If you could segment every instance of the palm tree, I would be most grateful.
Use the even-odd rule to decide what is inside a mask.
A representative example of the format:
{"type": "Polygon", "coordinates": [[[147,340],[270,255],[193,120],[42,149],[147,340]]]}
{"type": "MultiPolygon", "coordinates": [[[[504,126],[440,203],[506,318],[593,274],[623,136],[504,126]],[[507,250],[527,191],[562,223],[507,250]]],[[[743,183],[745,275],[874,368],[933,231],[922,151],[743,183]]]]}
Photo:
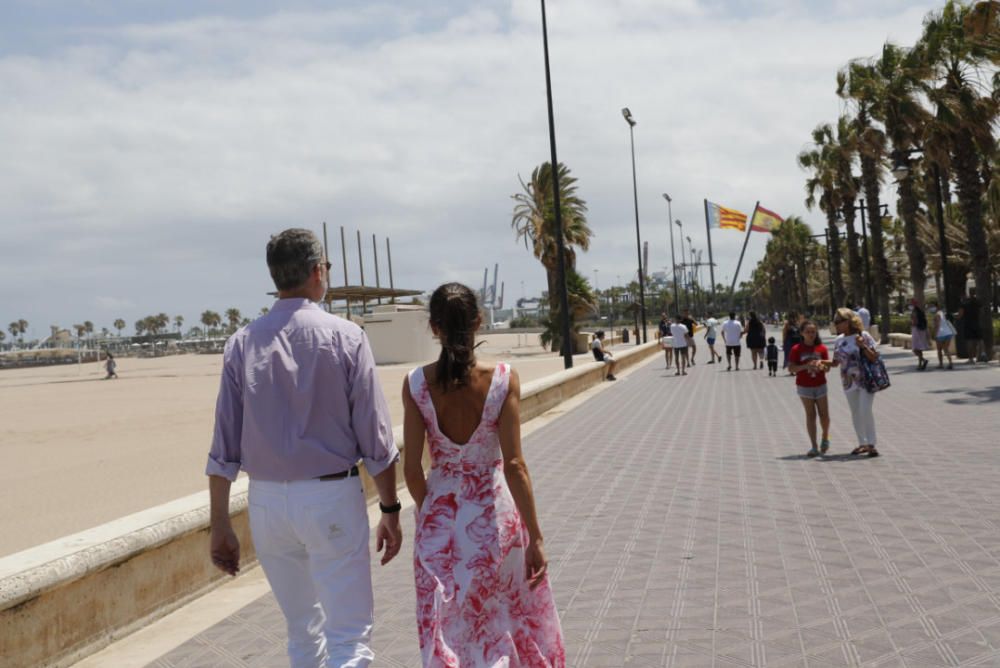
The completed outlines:
{"type": "Polygon", "coordinates": [[[811,210],[817,205],[817,192],[819,208],[826,214],[829,237],[834,302],[841,305],[844,301],[844,292],[841,263],[841,247],[837,221],[843,206],[841,192],[838,188],[838,172],[839,166],[837,153],[839,145],[829,124],[821,124],[815,128],[812,134],[814,146],[812,150],[804,151],[799,154],[798,159],[800,167],[813,171],[806,184],[807,198],[804,203],[811,210]]]}
{"type": "Polygon", "coordinates": [[[855,227],[856,213],[855,202],[858,198],[860,183],[853,171],[857,149],[857,137],[852,119],[843,115],[838,118],[835,144],[828,146],[831,160],[836,166],[836,188],[840,195],[841,207],[840,213],[846,228],[849,295],[852,305],[865,294],[864,275],[860,251],[861,236],[855,227]]]}
{"type": "Polygon", "coordinates": [[[217,313],[210,310],[206,310],[201,315],[200,321],[206,328],[209,335],[214,334],[214,329],[220,325],[222,321],[221,316],[217,313]]]}
{"type": "Polygon", "coordinates": [[[147,326],[148,318],[144,318],[140,320],[137,320],[134,324],[134,329],[137,337],[143,335],[146,330],[147,326]]]}
{"type": "Polygon", "coordinates": [[[184,319],[183,315],[175,315],[173,321],[178,333],[180,335],[184,319]]]}
{"type": "Polygon", "coordinates": [[[879,192],[883,174],[886,144],[885,133],[873,124],[872,108],[878,101],[878,75],[874,64],[867,60],[854,60],[837,73],[837,94],[855,107],[853,122],[861,168],[861,182],[865,197],[866,212],[870,223],[871,250],[875,273],[875,290],[882,343],[887,342],[890,324],[889,283],[890,279],[884,245],[884,236],[879,203],[879,192]]]}
{"type": "Polygon", "coordinates": [[[20,332],[20,326],[18,321],[15,321],[8,324],[8,331],[10,332],[12,337],[12,341],[17,338],[20,332]]]}
{"type": "MultiPolygon", "coordinates": [[[[544,266],[547,275],[548,295],[550,318],[559,311],[558,261],[558,241],[555,231],[554,211],[552,203],[553,187],[551,163],[545,162],[533,170],[530,180],[526,183],[519,177],[523,191],[512,196],[515,202],[511,224],[519,241],[523,239],[526,248],[531,244],[532,251],[544,266]]],[[[560,162],[558,169],[562,229],[565,248],[567,292],[569,283],[570,270],[575,269],[576,247],[584,251],[589,249],[590,239],[593,235],[586,221],[586,202],[576,195],[576,180],[565,165],[560,162]]],[[[551,350],[558,351],[561,341],[553,338],[551,350]]]]}
{"type": "Polygon", "coordinates": [[[93,322],[88,320],[83,323],[85,333],[88,335],[88,339],[93,333],[95,328],[93,322]]]}
{"type": "MultiPolygon", "coordinates": [[[[922,79],[926,76],[927,70],[921,49],[905,49],[887,42],[883,47],[882,55],[875,63],[872,83],[875,88],[875,99],[872,108],[872,117],[883,123],[894,154],[901,160],[907,160],[907,151],[919,145],[924,128],[930,119],[928,113],[917,99],[922,79]]],[[[919,205],[915,183],[917,179],[905,178],[898,182],[899,210],[903,223],[903,236],[909,267],[909,278],[915,299],[923,305],[927,260],[917,238],[917,217],[919,205]]]]}
{"type": "Polygon", "coordinates": [[[967,231],[972,273],[982,307],[979,315],[987,355],[992,355],[992,333],[991,308],[993,301],[993,285],[991,273],[991,257],[984,221],[983,201],[988,181],[982,175],[990,170],[987,156],[993,156],[996,146],[993,128],[998,112],[997,75],[990,80],[985,66],[1000,61],[997,51],[984,41],[966,33],[965,22],[974,18],[969,7],[949,0],[940,12],[932,13],[926,21],[920,43],[930,74],[926,94],[937,110],[929,131],[947,140],[961,215],[967,231]]]}
{"type": "Polygon", "coordinates": [[[240,325],[242,316],[238,308],[228,308],[225,314],[227,319],[230,333],[235,332],[240,325]]]}
{"type": "Polygon", "coordinates": [[[5,340],[6,336],[6,334],[4,331],[0,330],[0,343],[1,343],[5,340]]]}
{"type": "Polygon", "coordinates": [[[124,320],[119,318],[114,321],[113,325],[116,330],[118,330],[118,335],[120,338],[122,330],[127,326],[124,320]]]}

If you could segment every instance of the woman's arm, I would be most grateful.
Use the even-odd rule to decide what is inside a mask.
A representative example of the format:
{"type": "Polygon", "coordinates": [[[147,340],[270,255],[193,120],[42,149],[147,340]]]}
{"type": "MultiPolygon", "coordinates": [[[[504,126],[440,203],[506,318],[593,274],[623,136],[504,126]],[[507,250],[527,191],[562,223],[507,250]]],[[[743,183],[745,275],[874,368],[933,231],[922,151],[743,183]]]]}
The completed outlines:
{"type": "Polygon", "coordinates": [[[520,391],[519,375],[511,368],[508,393],[501,410],[499,421],[499,438],[503,460],[504,474],[518,510],[521,515],[528,530],[531,540],[543,540],[537,518],[529,472],[521,450],[520,422],[519,413],[520,391]]]}
{"type": "Polygon", "coordinates": [[[543,538],[537,516],[529,473],[521,449],[519,406],[520,398],[520,386],[518,373],[511,368],[507,398],[506,396],[499,418],[499,437],[503,461],[504,474],[516,506],[528,531],[529,543],[525,551],[526,575],[533,590],[544,580],[547,568],[547,562],[543,549],[543,538]]]}
{"type": "Polygon", "coordinates": [[[426,492],[426,481],[422,465],[425,437],[425,426],[419,408],[410,393],[408,376],[403,382],[402,399],[404,410],[404,477],[407,488],[418,509],[422,507],[426,492]]]}

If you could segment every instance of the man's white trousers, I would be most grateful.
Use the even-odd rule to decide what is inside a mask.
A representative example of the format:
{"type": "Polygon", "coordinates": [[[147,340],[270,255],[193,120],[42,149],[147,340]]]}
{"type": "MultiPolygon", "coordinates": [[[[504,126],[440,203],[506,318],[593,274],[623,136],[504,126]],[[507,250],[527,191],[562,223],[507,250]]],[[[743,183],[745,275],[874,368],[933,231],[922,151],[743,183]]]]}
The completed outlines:
{"type": "Polygon", "coordinates": [[[368,666],[374,657],[370,647],[373,612],[367,507],[360,479],[352,477],[338,480],[316,480],[277,482],[251,480],[249,488],[249,519],[256,553],[287,623],[289,656],[292,668],[351,668],[368,666]]]}

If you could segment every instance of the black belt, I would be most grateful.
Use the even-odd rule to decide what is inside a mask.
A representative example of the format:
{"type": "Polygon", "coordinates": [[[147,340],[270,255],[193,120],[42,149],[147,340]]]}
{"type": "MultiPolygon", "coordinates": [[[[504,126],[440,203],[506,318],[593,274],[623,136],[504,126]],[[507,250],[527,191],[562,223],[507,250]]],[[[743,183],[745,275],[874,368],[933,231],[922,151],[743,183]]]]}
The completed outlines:
{"type": "Polygon", "coordinates": [[[359,474],[359,470],[357,466],[353,466],[350,470],[337,473],[323,475],[316,478],[319,480],[335,480],[358,476],[359,474]]]}

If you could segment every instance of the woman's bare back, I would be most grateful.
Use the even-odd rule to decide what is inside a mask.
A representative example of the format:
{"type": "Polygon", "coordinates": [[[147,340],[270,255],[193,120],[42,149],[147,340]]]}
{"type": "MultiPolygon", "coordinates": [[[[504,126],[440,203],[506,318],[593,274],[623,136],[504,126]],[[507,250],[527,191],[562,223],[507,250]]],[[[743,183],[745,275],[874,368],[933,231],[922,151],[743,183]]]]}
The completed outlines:
{"type": "Polygon", "coordinates": [[[480,424],[495,370],[496,365],[477,361],[471,370],[468,384],[445,391],[437,384],[436,364],[432,364],[422,367],[435,411],[439,429],[453,443],[464,444],[469,441],[480,424]]]}

